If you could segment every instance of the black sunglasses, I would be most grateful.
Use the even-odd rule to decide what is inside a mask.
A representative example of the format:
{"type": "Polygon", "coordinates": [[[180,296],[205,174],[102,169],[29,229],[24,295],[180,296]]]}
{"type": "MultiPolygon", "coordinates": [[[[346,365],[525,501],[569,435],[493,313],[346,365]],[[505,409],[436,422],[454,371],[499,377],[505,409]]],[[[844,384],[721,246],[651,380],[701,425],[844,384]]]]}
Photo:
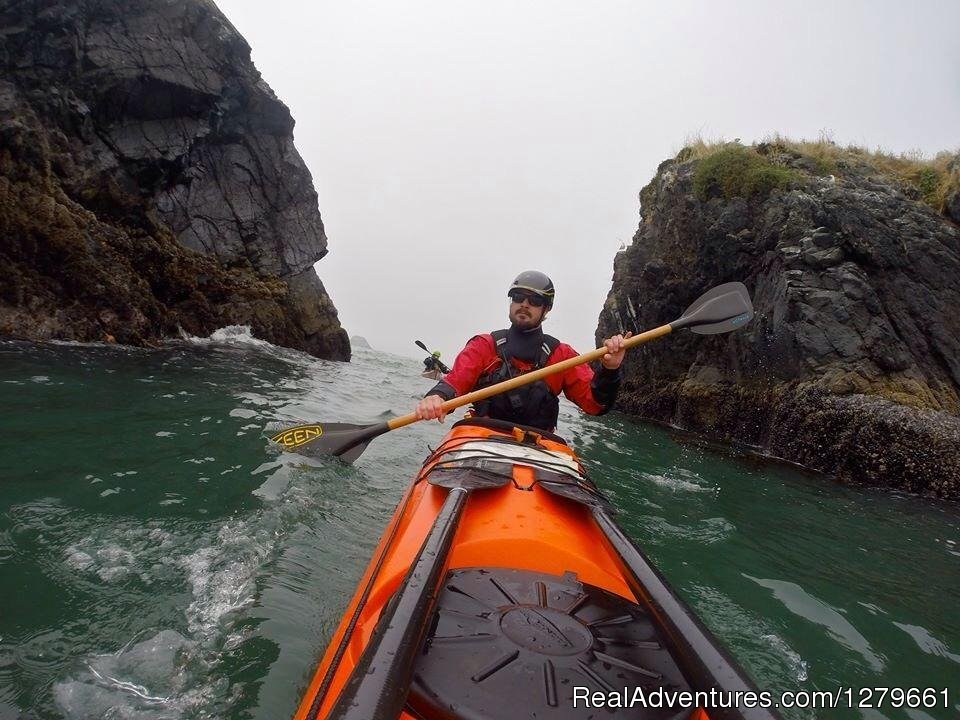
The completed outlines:
{"type": "Polygon", "coordinates": [[[525,299],[532,307],[541,307],[545,305],[546,301],[543,297],[529,293],[520,291],[515,291],[508,294],[513,302],[522,303],[525,299]]]}

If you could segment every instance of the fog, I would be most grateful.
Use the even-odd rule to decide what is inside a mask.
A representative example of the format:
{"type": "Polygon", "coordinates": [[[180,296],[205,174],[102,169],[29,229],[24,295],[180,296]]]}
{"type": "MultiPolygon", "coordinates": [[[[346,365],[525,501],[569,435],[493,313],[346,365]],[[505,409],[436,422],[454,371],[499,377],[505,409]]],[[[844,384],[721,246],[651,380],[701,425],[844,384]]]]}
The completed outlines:
{"type": "Polygon", "coordinates": [[[692,137],[753,142],[777,132],[792,139],[830,137],[839,144],[927,154],[960,147],[960,2],[823,2],[503,2],[317,2],[218,0],[217,4],[251,45],[254,63],[296,120],[295,143],[312,173],[329,242],[329,254],[316,266],[349,334],[364,336],[374,348],[412,356],[422,355],[412,342],[421,338],[449,362],[469,336],[507,325],[507,286],[519,271],[538,268],[554,278],[558,301],[543,328],[583,352],[593,346],[598,316],[610,286],[615,253],[638,229],[640,188],[692,137]]]}

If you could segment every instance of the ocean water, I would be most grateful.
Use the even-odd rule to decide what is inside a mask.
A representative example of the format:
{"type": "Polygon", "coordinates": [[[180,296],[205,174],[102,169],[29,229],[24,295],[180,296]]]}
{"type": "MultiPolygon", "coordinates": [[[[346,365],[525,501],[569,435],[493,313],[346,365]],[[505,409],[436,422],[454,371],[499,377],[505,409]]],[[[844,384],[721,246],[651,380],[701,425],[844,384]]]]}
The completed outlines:
{"type": "MultiPolygon", "coordinates": [[[[408,412],[433,382],[421,378],[419,360],[359,349],[351,364],[322,361],[259,341],[243,328],[226,328],[210,337],[144,350],[101,345],[0,343],[0,718],[117,718],[144,720],[199,718],[281,718],[290,717],[389,515],[410,478],[450,424],[418,423],[375,439],[354,466],[282,453],[265,440],[268,422],[332,421],[370,423],[408,412]]],[[[590,418],[563,402],[559,431],[581,454],[593,477],[619,510],[619,522],[764,690],[781,691],[880,688],[948,689],[948,706],[895,709],[889,700],[875,708],[782,711],[786,718],[957,718],[960,704],[960,510],[954,505],[838,484],[824,477],[617,415],[590,418]]]]}

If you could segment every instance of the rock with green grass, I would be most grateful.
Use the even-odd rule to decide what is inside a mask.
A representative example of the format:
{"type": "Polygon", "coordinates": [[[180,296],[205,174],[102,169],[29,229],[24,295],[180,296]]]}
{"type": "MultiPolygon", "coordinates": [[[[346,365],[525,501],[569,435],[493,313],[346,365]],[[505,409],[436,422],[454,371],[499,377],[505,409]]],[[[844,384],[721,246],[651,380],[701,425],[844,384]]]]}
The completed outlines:
{"type": "Polygon", "coordinates": [[[650,328],[677,317],[700,293],[721,282],[741,280],[750,288],[757,313],[751,325],[736,333],[706,337],[684,333],[628,354],[618,407],[623,411],[705,433],[719,439],[743,443],[846,480],[960,499],[960,284],[960,227],[950,218],[948,202],[937,204],[931,196],[949,196],[950,171],[941,156],[924,175],[915,159],[885,158],[832,146],[816,148],[779,140],[750,147],[729,144],[689,151],[661,165],[655,178],[640,194],[642,220],[630,246],[616,256],[613,285],[599,319],[597,340],[619,330],[650,328]]]}

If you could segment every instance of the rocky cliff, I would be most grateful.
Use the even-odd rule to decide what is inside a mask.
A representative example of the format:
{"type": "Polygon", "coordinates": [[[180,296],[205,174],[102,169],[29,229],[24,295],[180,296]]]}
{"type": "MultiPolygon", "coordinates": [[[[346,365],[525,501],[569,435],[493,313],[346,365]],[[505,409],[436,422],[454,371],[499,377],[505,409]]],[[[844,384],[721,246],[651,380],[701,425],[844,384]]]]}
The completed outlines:
{"type": "Polygon", "coordinates": [[[252,65],[249,46],[209,0],[87,0],[31,2],[0,0],[0,278],[0,334],[30,339],[110,340],[145,345],[181,331],[202,336],[223,325],[248,324],[256,336],[326,358],[349,359],[349,340],[312,265],[327,253],[326,238],[309,172],[292,144],[293,119],[252,65]]]}
{"type": "MultiPolygon", "coordinates": [[[[690,158],[688,152],[662,164],[654,180],[641,192],[641,223],[631,245],[616,256],[613,285],[600,317],[598,339],[620,329],[647,329],[675,319],[700,294],[720,282],[740,280],[750,289],[757,313],[749,327],[727,335],[697,336],[683,331],[628,355],[619,409],[728,440],[744,443],[843,479],[946,497],[960,498],[960,235],[957,224],[922,201],[923,190],[878,171],[866,158],[839,153],[828,165],[778,142],[750,148],[731,146],[710,157],[690,158]]],[[[947,193],[940,207],[948,214],[957,196],[947,193]]]]}

